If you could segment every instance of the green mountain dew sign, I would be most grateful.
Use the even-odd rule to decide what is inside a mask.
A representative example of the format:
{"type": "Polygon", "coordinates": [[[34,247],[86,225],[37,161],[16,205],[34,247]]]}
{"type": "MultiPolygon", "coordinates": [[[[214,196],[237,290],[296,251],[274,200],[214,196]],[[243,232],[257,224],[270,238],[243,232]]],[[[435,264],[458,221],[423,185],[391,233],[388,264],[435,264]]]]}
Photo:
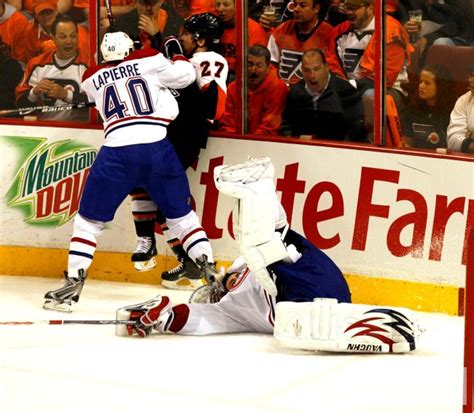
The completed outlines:
{"type": "Polygon", "coordinates": [[[60,226],[69,221],[78,211],[80,199],[91,166],[97,155],[97,149],[76,142],[68,139],[48,144],[46,138],[2,137],[2,140],[15,149],[20,159],[16,168],[16,172],[13,182],[6,195],[7,205],[11,207],[18,208],[25,214],[25,222],[34,225],[60,226]]]}

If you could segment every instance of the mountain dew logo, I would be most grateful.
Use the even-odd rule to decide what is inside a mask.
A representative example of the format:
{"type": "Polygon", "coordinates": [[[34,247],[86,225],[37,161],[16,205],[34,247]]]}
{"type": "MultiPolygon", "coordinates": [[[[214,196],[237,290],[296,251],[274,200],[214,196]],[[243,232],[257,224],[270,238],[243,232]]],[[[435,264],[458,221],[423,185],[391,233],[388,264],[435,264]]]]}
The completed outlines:
{"type": "MultiPolygon", "coordinates": [[[[22,138],[22,142],[18,144],[18,148],[24,157],[12,184],[7,193],[7,205],[21,209],[25,215],[25,222],[35,225],[59,226],[69,221],[78,211],[80,200],[90,168],[97,155],[97,149],[78,144],[69,139],[53,143],[48,145],[45,138],[22,138]],[[24,139],[29,140],[26,146],[24,139]]],[[[12,141],[13,145],[20,140],[12,141]]]]}

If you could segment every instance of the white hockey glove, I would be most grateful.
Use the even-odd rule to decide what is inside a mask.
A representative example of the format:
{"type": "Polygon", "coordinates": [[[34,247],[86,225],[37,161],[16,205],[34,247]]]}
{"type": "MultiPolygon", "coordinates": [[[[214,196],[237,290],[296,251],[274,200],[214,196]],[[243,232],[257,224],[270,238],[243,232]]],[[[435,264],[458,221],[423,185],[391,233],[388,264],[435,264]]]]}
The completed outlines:
{"type": "Polygon", "coordinates": [[[135,334],[141,337],[147,337],[154,329],[160,332],[167,331],[168,323],[172,314],[171,309],[172,305],[170,299],[166,296],[159,296],[145,302],[119,308],[116,313],[116,320],[136,321],[134,325],[116,325],[116,335],[121,336],[131,336],[135,334]]]}
{"type": "Polygon", "coordinates": [[[180,42],[179,39],[173,36],[168,36],[170,37],[165,38],[161,47],[161,51],[167,59],[171,59],[176,55],[184,55],[184,51],[183,50],[180,42]]]}

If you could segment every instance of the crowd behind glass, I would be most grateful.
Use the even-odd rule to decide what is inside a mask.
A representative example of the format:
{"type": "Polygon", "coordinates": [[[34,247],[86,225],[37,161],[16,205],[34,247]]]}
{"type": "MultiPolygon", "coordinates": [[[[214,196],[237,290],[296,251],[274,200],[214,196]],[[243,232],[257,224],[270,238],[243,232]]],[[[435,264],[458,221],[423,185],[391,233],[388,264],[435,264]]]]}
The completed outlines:
{"type": "MultiPolygon", "coordinates": [[[[373,0],[247,0],[247,94],[248,104],[246,132],[263,138],[284,136],[373,143],[374,87],[376,52],[374,39],[380,34],[375,25],[376,6],[373,0]]],[[[427,149],[446,148],[454,152],[474,153],[474,12],[471,0],[393,0],[385,2],[385,20],[387,115],[390,146],[427,149]]],[[[96,60],[90,53],[90,18],[89,0],[0,0],[0,109],[76,103],[88,100],[80,87],[83,72],[96,60]]],[[[183,23],[191,14],[211,12],[217,15],[223,28],[219,51],[229,63],[228,91],[224,114],[213,127],[218,130],[234,133],[239,123],[236,117],[239,93],[236,78],[236,27],[242,20],[236,13],[236,0],[111,0],[117,27],[126,32],[142,47],[150,47],[149,38],[159,32],[163,38],[171,35],[180,36],[183,23]]],[[[89,121],[89,109],[36,115],[39,121],[89,121]]],[[[101,0],[96,31],[99,38],[110,28],[106,10],[101,0]]],[[[3,118],[24,119],[15,113],[3,118]]]]}

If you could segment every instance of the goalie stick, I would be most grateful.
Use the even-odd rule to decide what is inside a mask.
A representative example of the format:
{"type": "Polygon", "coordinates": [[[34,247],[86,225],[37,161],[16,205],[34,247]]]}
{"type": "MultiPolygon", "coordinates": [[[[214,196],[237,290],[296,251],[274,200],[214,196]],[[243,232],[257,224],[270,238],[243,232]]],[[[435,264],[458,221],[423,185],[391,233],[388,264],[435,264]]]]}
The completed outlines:
{"type": "Polygon", "coordinates": [[[133,325],[137,322],[128,320],[38,320],[36,321],[0,321],[0,325],[16,325],[14,326],[23,325],[37,325],[41,324],[46,325],[55,325],[76,324],[99,325],[133,325]]]}
{"type": "Polygon", "coordinates": [[[75,109],[81,109],[85,108],[94,107],[96,103],[90,102],[81,102],[79,103],[72,103],[67,105],[51,106],[37,106],[27,107],[15,109],[8,109],[0,110],[0,116],[8,115],[13,114],[26,115],[36,111],[40,111],[42,113],[51,113],[58,112],[67,111],[75,109]]]}

